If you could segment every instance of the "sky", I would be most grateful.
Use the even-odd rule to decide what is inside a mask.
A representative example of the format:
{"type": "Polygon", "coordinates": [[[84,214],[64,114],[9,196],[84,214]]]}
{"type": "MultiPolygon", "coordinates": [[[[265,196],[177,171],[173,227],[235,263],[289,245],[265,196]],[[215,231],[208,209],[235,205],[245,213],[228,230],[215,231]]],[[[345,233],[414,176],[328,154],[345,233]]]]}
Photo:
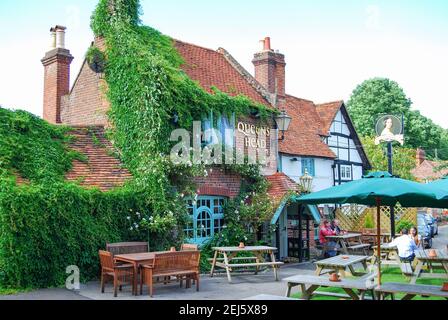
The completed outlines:
{"type": "MultiPolygon", "coordinates": [[[[142,0],[143,22],[176,39],[214,49],[222,47],[228,51],[253,75],[253,68],[251,61],[255,52],[259,51],[259,40],[270,35],[273,48],[286,55],[286,87],[287,93],[319,103],[343,99],[347,101],[357,85],[372,77],[386,77],[398,82],[413,103],[413,107],[442,127],[448,128],[448,101],[446,97],[448,70],[448,0],[279,0],[275,1],[255,0],[219,0],[166,0],[162,1],[142,0]]],[[[71,79],[75,79],[85,54],[93,38],[89,25],[91,15],[98,0],[0,0],[0,105],[13,109],[23,109],[41,116],[43,96],[43,67],[40,62],[49,46],[49,28],[57,24],[67,26],[66,46],[75,58],[72,64],[71,79]]]]}

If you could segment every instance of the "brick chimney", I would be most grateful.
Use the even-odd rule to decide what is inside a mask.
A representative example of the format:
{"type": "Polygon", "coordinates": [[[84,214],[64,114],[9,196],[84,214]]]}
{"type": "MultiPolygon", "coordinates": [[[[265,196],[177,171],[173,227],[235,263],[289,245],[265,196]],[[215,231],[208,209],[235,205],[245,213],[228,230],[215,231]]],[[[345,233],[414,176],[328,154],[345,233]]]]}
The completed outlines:
{"type": "Polygon", "coordinates": [[[73,59],[73,57],[65,47],[65,27],[58,25],[50,29],[51,37],[50,46],[49,50],[41,61],[44,67],[44,92],[43,115],[44,120],[54,124],[61,123],[61,98],[69,93],[70,87],[70,65],[73,59]]]}
{"type": "Polygon", "coordinates": [[[422,149],[418,148],[417,150],[416,157],[416,166],[419,167],[426,159],[426,152],[422,149]]]}
{"type": "Polygon", "coordinates": [[[271,45],[271,39],[268,37],[260,41],[262,50],[254,55],[253,63],[255,67],[255,79],[268,90],[272,94],[276,96],[276,105],[280,108],[286,97],[285,88],[285,56],[277,51],[272,50],[271,45]]]}

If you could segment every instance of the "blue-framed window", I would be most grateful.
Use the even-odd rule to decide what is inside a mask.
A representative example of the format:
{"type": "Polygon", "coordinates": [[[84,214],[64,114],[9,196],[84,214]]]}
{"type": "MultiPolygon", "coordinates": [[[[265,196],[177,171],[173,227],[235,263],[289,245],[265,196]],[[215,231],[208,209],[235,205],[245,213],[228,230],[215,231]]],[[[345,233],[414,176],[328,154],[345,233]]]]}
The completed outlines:
{"type": "Polygon", "coordinates": [[[215,234],[219,234],[224,226],[224,206],[226,202],[226,197],[204,196],[199,196],[196,200],[192,199],[188,199],[187,202],[188,213],[190,217],[185,233],[188,240],[190,242],[198,244],[202,244],[213,238],[215,234]]]}
{"type": "Polygon", "coordinates": [[[235,122],[236,122],[234,112],[229,118],[228,116],[219,114],[215,115],[212,110],[208,115],[204,115],[202,119],[202,129],[204,133],[203,140],[203,146],[218,144],[219,140],[216,134],[220,134],[222,144],[224,145],[235,146],[235,122]],[[217,131],[210,130],[212,129],[217,131]]]}
{"type": "Polygon", "coordinates": [[[315,175],[315,159],[311,158],[302,158],[302,175],[304,175],[307,170],[308,174],[314,177],[315,175]]]}

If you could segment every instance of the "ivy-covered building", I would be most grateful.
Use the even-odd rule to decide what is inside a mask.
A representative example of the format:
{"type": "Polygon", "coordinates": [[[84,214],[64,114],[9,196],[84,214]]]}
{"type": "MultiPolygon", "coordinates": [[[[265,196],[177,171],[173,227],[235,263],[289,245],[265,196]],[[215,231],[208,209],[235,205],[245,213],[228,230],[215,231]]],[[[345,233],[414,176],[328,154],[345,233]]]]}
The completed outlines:
{"type": "MultiPolygon", "coordinates": [[[[300,208],[286,201],[289,194],[300,191],[296,183],[306,170],[314,176],[319,186],[329,186],[358,178],[369,165],[345,108],[342,102],[319,105],[287,94],[285,80],[286,64],[284,55],[272,50],[269,37],[263,41],[263,48],[254,55],[255,76],[247,71],[223,48],[213,50],[174,39],[172,45],[182,59],[180,67],[183,73],[209,94],[223,94],[233,97],[244,96],[254,104],[273,112],[284,110],[292,117],[291,125],[283,140],[278,135],[274,116],[263,119],[256,111],[241,115],[223,113],[218,115],[206,110],[201,116],[202,129],[213,128],[224,134],[229,128],[234,134],[225,141],[233,146],[242,141],[245,154],[252,148],[258,149],[262,145],[271,161],[260,171],[269,183],[267,195],[274,204],[271,223],[278,226],[272,243],[280,248],[280,258],[294,256],[301,259],[309,253],[309,249],[314,243],[314,225],[320,221],[321,213],[314,207],[300,208]],[[297,224],[288,224],[288,216],[299,216],[297,224]],[[337,141],[348,140],[347,145],[332,146],[333,141],[337,141]],[[255,140],[248,140],[247,135],[251,130],[255,132],[255,140]],[[263,132],[265,141],[260,141],[259,132],[263,132]],[[341,155],[348,150],[348,160],[341,155]]],[[[110,111],[112,107],[109,90],[115,90],[107,80],[105,69],[108,42],[104,34],[97,34],[71,88],[70,86],[71,64],[73,57],[65,46],[65,27],[57,26],[51,29],[52,44],[42,61],[45,71],[43,116],[46,121],[55,124],[64,124],[75,128],[76,139],[72,147],[87,156],[88,161],[75,160],[73,167],[65,177],[86,187],[96,186],[105,191],[121,185],[132,178],[132,169],[123,167],[112,153],[116,142],[106,139],[106,131],[117,124],[110,121],[110,111]]],[[[203,243],[222,231],[226,224],[224,209],[225,203],[241,194],[242,178],[240,173],[218,166],[207,170],[206,174],[193,178],[196,194],[185,198],[191,219],[185,231],[188,239],[198,243],[203,243]]],[[[203,135],[202,144],[212,142],[214,138],[203,135]]],[[[183,115],[174,113],[172,121],[176,122],[183,115]]],[[[122,97],[127,97],[124,89],[122,97]]]]}

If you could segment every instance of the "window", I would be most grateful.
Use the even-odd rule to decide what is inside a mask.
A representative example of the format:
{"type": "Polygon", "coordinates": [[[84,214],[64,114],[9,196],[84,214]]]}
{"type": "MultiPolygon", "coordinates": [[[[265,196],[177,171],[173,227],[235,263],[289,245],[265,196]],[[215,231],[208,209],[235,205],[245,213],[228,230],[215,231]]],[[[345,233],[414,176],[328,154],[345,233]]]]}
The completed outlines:
{"type": "Polygon", "coordinates": [[[235,113],[230,118],[224,115],[219,114],[215,117],[213,111],[207,116],[203,116],[202,121],[202,129],[204,133],[203,140],[203,146],[217,144],[221,141],[223,145],[228,145],[233,147],[235,142],[234,140],[235,120],[235,113]],[[218,135],[220,135],[220,140],[218,135]]]}
{"type": "Polygon", "coordinates": [[[312,158],[302,158],[302,175],[304,175],[307,170],[308,174],[314,177],[315,175],[315,160],[312,158]]]}
{"type": "Polygon", "coordinates": [[[202,244],[215,236],[213,235],[221,233],[224,223],[224,213],[223,208],[227,198],[222,197],[204,196],[199,196],[196,201],[191,199],[187,200],[187,206],[190,219],[185,230],[186,237],[191,242],[202,244]]]}
{"type": "Polygon", "coordinates": [[[352,180],[352,167],[348,165],[341,165],[341,180],[352,180]]]}

